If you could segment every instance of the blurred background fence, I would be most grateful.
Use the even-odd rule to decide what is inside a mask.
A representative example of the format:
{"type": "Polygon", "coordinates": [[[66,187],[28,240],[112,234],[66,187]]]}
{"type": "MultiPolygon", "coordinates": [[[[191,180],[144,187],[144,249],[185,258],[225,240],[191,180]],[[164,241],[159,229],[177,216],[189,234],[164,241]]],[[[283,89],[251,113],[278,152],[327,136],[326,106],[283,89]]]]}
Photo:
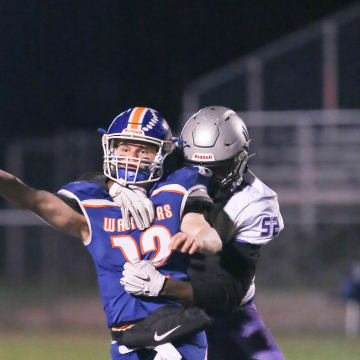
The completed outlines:
{"type": "Polygon", "coordinates": [[[183,97],[183,119],[187,119],[190,114],[202,107],[211,104],[224,105],[240,111],[264,111],[330,109],[340,108],[345,109],[360,108],[360,87],[359,83],[360,71],[360,44],[359,40],[360,26],[360,3],[354,6],[316,23],[243,57],[239,58],[220,68],[190,83],[183,97]]]}

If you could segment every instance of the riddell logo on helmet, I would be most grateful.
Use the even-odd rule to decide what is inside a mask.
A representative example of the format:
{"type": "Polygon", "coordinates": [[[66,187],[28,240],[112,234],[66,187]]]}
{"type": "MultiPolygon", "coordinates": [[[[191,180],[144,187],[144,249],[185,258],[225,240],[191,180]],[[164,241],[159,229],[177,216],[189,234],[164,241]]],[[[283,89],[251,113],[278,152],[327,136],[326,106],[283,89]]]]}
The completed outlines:
{"type": "Polygon", "coordinates": [[[215,161],[215,159],[214,155],[210,153],[208,154],[195,153],[194,155],[193,153],[192,160],[211,161],[215,161]]]}
{"type": "Polygon", "coordinates": [[[130,135],[135,135],[144,136],[144,131],[139,129],[137,129],[125,128],[122,132],[123,134],[130,135]]]}

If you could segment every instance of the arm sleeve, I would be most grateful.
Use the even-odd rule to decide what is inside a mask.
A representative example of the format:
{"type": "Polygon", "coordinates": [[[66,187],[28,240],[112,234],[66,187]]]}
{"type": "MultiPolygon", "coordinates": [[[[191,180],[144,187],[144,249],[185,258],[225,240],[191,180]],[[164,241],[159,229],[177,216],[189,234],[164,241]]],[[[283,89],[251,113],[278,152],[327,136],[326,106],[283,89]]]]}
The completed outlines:
{"type": "Polygon", "coordinates": [[[194,300],[194,304],[202,308],[213,316],[222,315],[234,311],[239,305],[246,294],[250,286],[255,275],[257,261],[259,257],[259,246],[231,241],[223,250],[220,255],[219,267],[214,274],[208,275],[194,273],[190,279],[193,288],[194,300]]]}

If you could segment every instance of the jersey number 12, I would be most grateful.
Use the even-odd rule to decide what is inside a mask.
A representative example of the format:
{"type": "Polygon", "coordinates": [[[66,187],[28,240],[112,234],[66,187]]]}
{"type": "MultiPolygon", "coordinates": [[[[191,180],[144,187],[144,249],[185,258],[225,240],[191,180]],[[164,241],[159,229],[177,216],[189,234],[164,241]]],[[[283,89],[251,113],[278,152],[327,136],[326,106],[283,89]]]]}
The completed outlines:
{"type": "Polygon", "coordinates": [[[169,257],[172,251],[168,248],[172,235],[167,227],[159,225],[155,225],[142,232],[139,242],[140,246],[136,242],[135,238],[130,235],[123,235],[111,236],[112,247],[119,248],[127,262],[134,263],[141,261],[144,255],[151,252],[155,252],[153,256],[149,260],[157,267],[162,265],[169,257]]]}

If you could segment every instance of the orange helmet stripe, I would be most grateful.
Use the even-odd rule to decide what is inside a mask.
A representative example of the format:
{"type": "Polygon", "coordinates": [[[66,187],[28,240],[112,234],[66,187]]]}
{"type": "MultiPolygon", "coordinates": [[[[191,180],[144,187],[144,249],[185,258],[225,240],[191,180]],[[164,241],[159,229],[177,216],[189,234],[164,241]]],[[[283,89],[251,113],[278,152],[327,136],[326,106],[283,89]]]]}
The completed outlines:
{"type": "Polygon", "coordinates": [[[141,128],[142,121],[146,111],[147,111],[147,108],[143,107],[137,107],[130,116],[128,124],[128,128],[134,129],[138,129],[141,128]]]}

